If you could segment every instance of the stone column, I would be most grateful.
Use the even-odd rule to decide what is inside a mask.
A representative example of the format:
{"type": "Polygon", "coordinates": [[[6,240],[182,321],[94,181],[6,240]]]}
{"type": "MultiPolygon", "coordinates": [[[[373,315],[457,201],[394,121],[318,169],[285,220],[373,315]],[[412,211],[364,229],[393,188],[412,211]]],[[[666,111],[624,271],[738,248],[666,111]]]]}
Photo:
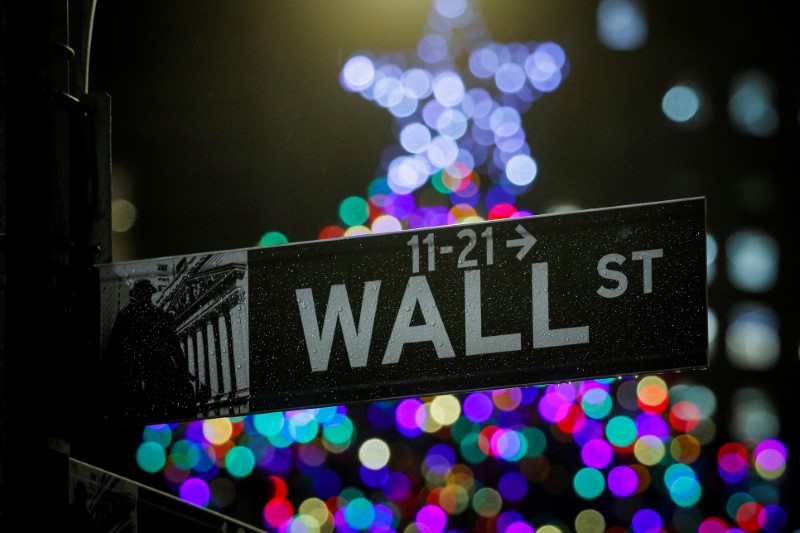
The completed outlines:
{"type": "Polygon", "coordinates": [[[234,390],[232,378],[231,358],[229,342],[230,336],[228,324],[225,318],[227,313],[223,309],[216,317],[216,324],[218,333],[217,342],[221,375],[221,393],[229,393],[234,390]]]}
{"type": "Polygon", "coordinates": [[[209,383],[208,362],[208,358],[205,352],[205,345],[203,331],[200,326],[194,332],[196,352],[198,375],[198,383],[203,385],[207,390],[209,383]]]}
{"type": "Polygon", "coordinates": [[[232,344],[234,367],[236,370],[235,378],[236,380],[235,389],[239,391],[249,389],[249,340],[248,319],[246,309],[242,303],[237,303],[231,310],[230,314],[231,328],[233,340],[232,344]]]}
{"type": "Polygon", "coordinates": [[[190,334],[185,336],[185,350],[188,361],[189,373],[196,377],[197,377],[197,355],[193,338],[190,334]]]}
{"type": "Polygon", "coordinates": [[[208,360],[209,380],[209,384],[212,397],[221,394],[219,364],[219,356],[217,343],[214,329],[215,325],[211,316],[203,326],[206,337],[206,352],[208,360]]]}

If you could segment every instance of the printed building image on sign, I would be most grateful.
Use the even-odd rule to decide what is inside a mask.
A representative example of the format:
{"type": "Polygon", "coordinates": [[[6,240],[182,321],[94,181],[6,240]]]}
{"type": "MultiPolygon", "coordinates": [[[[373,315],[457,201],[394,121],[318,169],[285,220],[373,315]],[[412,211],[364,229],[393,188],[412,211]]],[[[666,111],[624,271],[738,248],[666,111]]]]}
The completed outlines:
{"type": "Polygon", "coordinates": [[[243,250],[107,265],[100,269],[101,328],[102,365],[109,391],[108,415],[126,420],[156,420],[205,418],[236,415],[249,412],[250,382],[247,294],[247,252],[243,250]]]}
{"type": "Polygon", "coordinates": [[[100,266],[104,367],[120,378],[115,412],[125,420],[166,420],[222,416],[396,398],[654,372],[706,368],[708,363],[706,288],[705,199],[697,198],[568,213],[518,218],[330,240],[100,266]]]}

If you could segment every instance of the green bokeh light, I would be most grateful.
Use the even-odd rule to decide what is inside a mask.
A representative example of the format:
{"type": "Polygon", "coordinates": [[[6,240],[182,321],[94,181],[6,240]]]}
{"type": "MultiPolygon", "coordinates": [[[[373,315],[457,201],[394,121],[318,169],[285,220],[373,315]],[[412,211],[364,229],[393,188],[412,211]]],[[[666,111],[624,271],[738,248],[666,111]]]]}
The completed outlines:
{"type": "Polygon", "coordinates": [[[605,480],[603,474],[599,470],[589,467],[585,467],[577,472],[573,480],[573,486],[575,491],[581,498],[588,499],[594,499],[601,495],[605,487],[605,480]]]}
{"type": "Polygon", "coordinates": [[[148,442],[154,442],[159,444],[164,449],[168,448],[172,441],[172,433],[171,428],[167,425],[156,425],[154,426],[147,426],[143,431],[142,440],[148,442]]]}
{"type": "Polygon", "coordinates": [[[700,484],[695,478],[683,476],[676,480],[669,488],[670,496],[675,503],[682,507],[690,507],[694,505],[699,501],[702,494],[702,488],[700,484]]]}
{"type": "Polygon", "coordinates": [[[467,433],[460,442],[460,450],[462,455],[467,462],[473,464],[478,464],[486,460],[487,456],[481,449],[479,445],[479,432],[475,432],[467,433]]]}
{"type": "Polygon", "coordinates": [[[267,413],[257,414],[253,416],[253,425],[258,432],[267,437],[278,434],[285,425],[285,418],[283,412],[274,412],[272,413],[267,413]]]}
{"type": "Polygon", "coordinates": [[[369,207],[367,201],[360,197],[356,196],[350,196],[342,201],[339,208],[339,216],[342,221],[349,226],[355,226],[364,224],[367,221],[369,213],[369,207]]]}
{"type": "Polygon", "coordinates": [[[597,388],[588,390],[581,400],[581,406],[587,416],[594,419],[601,419],[606,417],[610,412],[613,406],[613,402],[609,394],[603,389],[597,388]]]}
{"type": "Polygon", "coordinates": [[[529,426],[522,429],[520,433],[524,438],[527,444],[526,456],[531,458],[541,456],[544,452],[547,444],[547,440],[545,434],[537,428],[529,426]]]}
{"type": "Polygon", "coordinates": [[[323,428],[323,436],[331,443],[335,445],[343,445],[348,443],[353,437],[354,427],[352,421],[347,417],[341,417],[338,423],[326,425],[323,428]]]}
{"type": "Polygon", "coordinates": [[[271,231],[264,234],[259,241],[259,246],[270,246],[284,244],[288,243],[287,237],[283,234],[279,232],[275,231],[271,231]]]}
{"type": "Polygon", "coordinates": [[[372,524],[375,518],[375,509],[372,503],[368,500],[364,498],[357,498],[350,501],[344,511],[345,520],[350,527],[357,530],[363,530],[369,528],[372,524]]]}
{"type": "Polygon", "coordinates": [[[198,463],[202,452],[199,446],[188,440],[184,439],[175,442],[171,449],[170,457],[176,466],[185,470],[189,470],[195,467],[198,463]]]}
{"type": "Polygon", "coordinates": [[[165,449],[158,443],[150,441],[140,444],[136,452],[136,461],[140,468],[146,472],[151,473],[157,472],[165,466],[166,458],[165,449]]]}
{"type": "Polygon", "coordinates": [[[286,448],[293,444],[294,441],[288,429],[285,425],[279,432],[267,436],[268,441],[277,448],[286,448]]]}
{"type": "Polygon", "coordinates": [[[625,416],[617,416],[608,421],[606,428],[606,435],[609,441],[614,445],[618,447],[626,447],[632,444],[635,440],[637,436],[637,427],[635,421],[625,416]]]}
{"type": "Polygon", "coordinates": [[[229,450],[225,456],[225,465],[229,473],[233,476],[239,478],[243,478],[251,474],[255,465],[255,456],[251,450],[245,446],[235,446],[229,450]]]}
{"type": "Polygon", "coordinates": [[[445,195],[449,195],[452,191],[443,183],[442,176],[442,169],[431,175],[430,181],[434,189],[440,193],[445,195]]]}
{"type": "Polygon", "coordinates": [[[308,443],[316,437],[319,429],[319,424],[315,418],[308,412],[304,412],[295,415],[289,419],[289,424],[288,428],[290,434],[295,441],[301,443],[308,443]]]}

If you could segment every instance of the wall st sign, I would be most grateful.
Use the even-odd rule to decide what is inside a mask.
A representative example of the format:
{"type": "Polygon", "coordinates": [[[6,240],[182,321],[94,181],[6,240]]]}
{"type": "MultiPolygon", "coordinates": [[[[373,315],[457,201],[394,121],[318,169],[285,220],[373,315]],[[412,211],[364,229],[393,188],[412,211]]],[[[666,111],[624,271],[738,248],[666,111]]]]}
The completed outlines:
{"type": "Polygon", "coordinates": [[[104,366],[119,378],[111,415],[127,421],[160,421],[242,414],[344,403],[707,367],[707,343],[705,199],[696,198],[337,239],[99,266],[101,277],[101,324],[104,366]],[[133,325],[120,341],[123,318],[133,325]]]}

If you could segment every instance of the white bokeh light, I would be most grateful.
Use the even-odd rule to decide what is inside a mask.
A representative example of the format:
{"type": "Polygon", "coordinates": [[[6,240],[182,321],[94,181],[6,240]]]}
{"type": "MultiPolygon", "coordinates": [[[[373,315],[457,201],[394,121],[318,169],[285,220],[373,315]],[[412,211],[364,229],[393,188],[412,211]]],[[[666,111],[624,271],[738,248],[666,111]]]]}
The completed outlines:
{"type": "Polygon", "coordinates": [[[752,292],[764,292],[773,288],[777,281],[778,271],[779,247],[774,238],[765,232],[757,229],[743,229],[732,234],[726,241],[727,269],[729,279],[734,286],[742,290],[752,292]]]}
{"type": "Polygon", "coordinates": [[[778,437],[780,430],[780,423],[774,401],[766,391],[760,389],[747,387],[738,390],[733,394],[732,406],[731,432],[734,439],[741,441],[751,440],[756,441],[778,437]]]}
{"type": "Polygon", "coordinates": [[[373,63],[370,59],[362,55],[358,55],[350,58],[345,64],[342,70],[342,85],[349,91],[361,91],[370,86],[374,79],[375,71],[373,63]]]}
{"type": "Polygon", "coordinates": [[[777,131],[779,123],[779,115],[774,103],[774,82],[762,72],[753,70],[741,74],[733,83],[728,108],[732,122],[743,133],[758,137],[769,137],[777,131]]]}
{"type": "Polygon", "coordinates": [[[701,105],[700,97],[697,91],[686,85],[676,85],[669,89],[662,99],[662,110],[667,118],[678,123],[685,123],[690,121],[697,116],[701,105]]]}
{"type": "Polygon", "coordinates": [[[372,438],[363,442],[359,449],[358,453],[359,459],[364,466],[372,470],[379,470],[387,465],[391,456],[389,447],[384,440],[377,438],[372,438]]]}
{"type": "Polygon", "coordinates": [[[538,169],[535,161],[532,157],[525,155],[514,155],[508,162],[506,166],[506,175],[511,183],[522,186],[532,183],[536,176],[538,169]]]}
{"type": "Polygon", "coordinates": [[[464,97],[465,89],[463,82],[460,76],[456,72],[445,71],[436,76],[433,85],[433,93],[435,97],[442,105],[450,107],[458,105],[464,97]]]}
{"type": "Polygon", "coordinates": [[[780,340],[778,330],[778,318],[775,312],[768,308],[758,304],[750,303],[743,303],[731,309],[729,323],[725,336],[725,348],[728,359],[735,366],[743,370],[765,371],[774,367],[780,355],[780,340]]]}
{"type": "Polygon", "coordinates": [[[401,130],[400,137],[400,142],[404,149],[410,153],[417,154],[425,152],[428,148],[432,137],[429,129],[424,125],[416,122],[407,125],[401,130]]]}
{"type": "Polygon", "coordinates": [[[597,10],[597,31],[599,40],[609,48],[615,50],[627,51],[637,49],[643,46],[647,38],[648,28],[642,4],[636,0],[601,0],[597,10]]]}

